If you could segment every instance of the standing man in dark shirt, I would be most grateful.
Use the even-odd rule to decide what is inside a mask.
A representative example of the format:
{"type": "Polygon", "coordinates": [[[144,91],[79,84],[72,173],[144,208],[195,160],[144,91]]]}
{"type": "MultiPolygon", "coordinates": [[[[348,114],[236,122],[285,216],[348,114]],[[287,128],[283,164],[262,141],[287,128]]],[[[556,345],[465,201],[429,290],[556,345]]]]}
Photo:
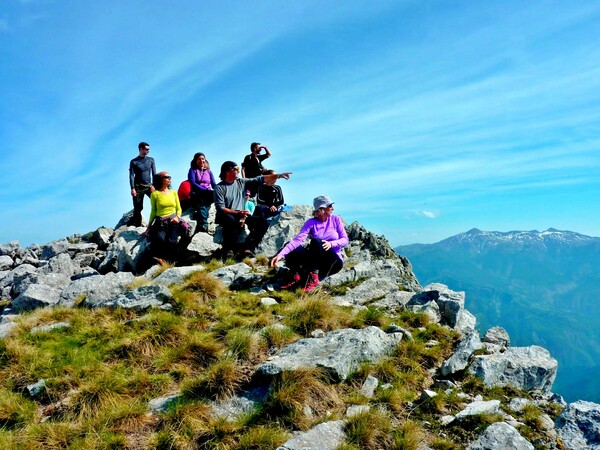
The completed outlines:
{"type": "MultiPolygon", "coordinates": [[[[262,175],[265,169],[262,164],[263,161],[271,156],[271,153],[267,147],[256,142],[253,142],[250,147],[251,153],[244,158],[241,168],[241,174],[242,178],[254,178],[262,175]],[[262,149],[265,149],[265,154],[260,154],[262,149]]],[[[250,189],[252,198],[256,193],[256,188],[254,187],[250,189]]]]}
{"type": "Polygon", "coordinates": [[[149,144],[145,142],[138,143],[139,155],[135,158],[131,160],[129,168],[129,177],[134,210],[133,215],[133,225],[137,227],[142,226],[142,215],[144,195],[149,197],[154,188],[152,183],[156,173],[155,160],[151,157],[147,156],[150,150],[149,144]]]}

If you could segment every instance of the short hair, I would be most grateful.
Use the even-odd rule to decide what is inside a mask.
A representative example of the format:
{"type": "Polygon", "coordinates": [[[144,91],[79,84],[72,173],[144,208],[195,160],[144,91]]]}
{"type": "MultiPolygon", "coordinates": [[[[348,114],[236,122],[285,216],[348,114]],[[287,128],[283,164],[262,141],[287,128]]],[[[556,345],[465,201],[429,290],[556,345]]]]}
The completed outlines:
{"type": "Polygon", "coordinates": [[[266,170],[264,170],[262,174],[265,175],[269,175],[277,173],[274,171],[276,170],[270,169],[266,170]]]}
{"type": "Polygon", "coordinates": [[[237,166],[237,164],[233,161],[227,161],[222,164],[219,176],[220,179],[224,181],[226,177],[226,173],[233,168],[237,166]]]}
{"type": "Polygon", "coordinates": [[[255,152],[254,151],[258,146],[260,146],[260,143],[254,142],[252,144],[251,142],[250,148],[251,152],[255,152]]]}
{"type": "Polygon", "coordinates": [[[149,144],[145,142],[144,143],[143,141],[138,144],[138,149],[141,150],[147,146],[149,146],[149,144]]]}
{"type": "Polygon", "coordinates": [[[198,165],[197,164],[197,160],[200,156],[204,156],[205,158],[206,164],[208,169],[210,169],[210,165],[207,159],[205,154],[201,152],[197,152],[199,153],[195,153],[192,160],[190,164],[190,167],[193,169],[199,169],[198,165]]]}

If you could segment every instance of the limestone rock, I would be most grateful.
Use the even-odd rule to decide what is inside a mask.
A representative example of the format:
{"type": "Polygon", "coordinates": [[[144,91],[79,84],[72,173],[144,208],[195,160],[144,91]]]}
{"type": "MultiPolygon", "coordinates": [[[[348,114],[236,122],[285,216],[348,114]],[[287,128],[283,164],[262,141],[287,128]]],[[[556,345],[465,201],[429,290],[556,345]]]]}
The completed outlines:
{"type": "Polygon", "coordinates": [[[247,414],[267,399],[269,392],[268,386],[259,385],[247,391],[242,392],[232,396],[224,400],[216,402],[212,405],[211,411],[214,416],[222,419],[233,420],[237,419],[241,414],[247,414]]]}
{"type": "Polygon", "coordinates": [[[14,262],[13,260],[10,256],[6,255],[0,255],[0,271],[7,271],[11,269],[12,269],[14,262]]]}
{"type": "Polygon", "coordinates": [[[226,286],[230,287],[236,280],[244,275],[249,274],[251,270],[250,266],[244,263],[238,263],[233,265],[223,267],[211,272],[211,275],[223,282],[226,286]]]}
{"type": "MultiPolygon", "coordinates": [[[[151,286],[142,286],[125,292],[102,302],[95,302],[94,307],[120,307],[126,309],[132,309],[138,311],[143,311],[152,307],[159,307],[172,299],[172,295],[169,289],[165,286],[157,285],[151,286]]],[[[89,301],[86,298],[86,303],[89,301]]]]}
{"type": "Polygon", "coordinates": [[[325,422],[318,425],[306,432],[299,433],[293,438],[289,440],[276,450],[334,450],[344,442],[346,436],[344,430],[345,422],[341,420],[336,421],[325,422]]]}
{"type": "Polygon", "coordinates": [[[509,348],[503,353],[496,353],[489,355],[481,355],[475,356],[469,368],[469,372],[481,379],[487,387],[508,385],[528,391],[537,390],[547,393],[551,390],[556,375],[558,363],[545,348],[537,346],[509,348]]]}
{"type": "Polygon", "coordinates": [[[40,378],[36,383],[30,384],[26,386],[27,391],[30,397],[34,398],[37,397],[44,392],[46,388],[46,384],[44,380],[40,378]]]}
{"type": "Polygon", "coordinates": [[[175,267],[166,270],[151,281],[155,284],[158,284],[166,286],[177,283],[178,284],[183,282],[186,277],[195,272],[204,270],[204,267],[200,265],[193,266],[175,267]]]}
{"type": "Polygon", "coordinates": [[[32,265],[28,264],[21,264],[10,271],[8,274],[4,275],[0,281],[0,287],[3,288],[7,287],[11,287],[15,280],[28,274],[34,274],[37,272],[37,268],[32,265]]]}
{"type": "Polygon", "coordinates": [[[441,316],[440,323],[443,325],[447,325],[456,330],[462,333],[468,333],[475,329],[476,320],[474,316],[464,308],[465,295],[464,292],[456,292],[451,290],[446,286],[438,283],[434,283],[425,287],[408,302],[407,306],[422,305],[430,304],[433,300],[437,305],[441,316]]]}
{"type": "Polygon", "coordinates": [[[365,413],[371,410],[369,405],[352,405],[347,408],[346,413],[346,417],[350,418],[357,415],[365,413]]]}
{"type": "Polygon", "coordinates": [[[34,334],[47,332],[58,329],[69,328],[71,323],[67,322],[57,322],[55,323],[54,323],[42,326],[39,326],[31,328],[30,333],[34,334]]]}
{"type": "Polygon", "coordinates": [[[305,221],[312,217],[312,207],[305,205],[293,205],[291,210],[282,212],[270,220],[270,225],[261,242],[257,248],[256,253],[269,256],[273,256],[288,242],[299,232],[305,221]]]}
{"type": "Polygon", "coordinates": [[[374,277],[366,280],[358,286],[347,291],[345,295],[334,298],[334,302],[348,303],[354,305],[361,305],[365,303],[370,302],[374,299],[380,298],[394,292],[399,292],[398,284],[388,278],[374,277]]]}
{"type": "Polygon", "coordinates": [[[220,248],[220,245],[214,242],[214,238],[209,234],[201,232],[194,235],[190,243],[187,248],[187,252],[192,257],[199,258],[203,258],[210,257],[216,250],[220,248]]]}
{"type": "Polygon", "coordinates": [[[467,407],[454,416],[457,420],[461,420],[467,417],[472,416],[484,414],[493,414],[499,412],[500,400],[492,400],[488,401],[475,401],[467,405],[467,407]]]}
{"type": "Polygon", "coordinates": [[[0,256],[8,256],[12,259],[21,255],[23,250],[20,245],[19,241],[15,240],[4,244],[0,244],[0,256]]]}
{"type": "Polygon", "coordinates": [[[137,266],[143,266],[144,259],[150,258],[147,254],[149,247],[149,241],[141,234],[144,230],[144,228],[127,227],[115,233],[113,241],[109,246],[105,257],[98,268],[100,273],[106,273],[112,271],[126,271],[136,273],[143,270],[137,266]]]}
{"type": "Polygon", "coordinates": [[[362,329],[342,329],[328,333],[322,338],[308,338],[300,340],[286,347],[276,355],[258,367],[257,373],[261,375],[273,376],[285,371],[291,371],[303,368],[319,367],[325,369],[336,379],[343,381],[364,361],[373,362],[392,351],[401,339],[401,333],[387,334],[377,327],[372,326],[362,329]]]}
{"type": "Polygon", "coordinates": [[[372,398],[374,395],[375,390],[379,384],[379,380],[373,376],[369,375],[365,380],[360,390],[361,394],[368,398],[372,398]]]}
{"type": "Polygon", "coordinates": [[[163,397],[152,399],[148,402],[148,407],[151,413],[158,413],[166,411],[171,405],[177,402],[182,398],[182,394],[174,394],[163,397]]]}
{"type": "Polygon", "coordinates": [[[109,273],[96,280],[96,276],[85,278],[77,281],[77,282],[95,279],[91,281],[95,284],[87,292],[84,302],[85,306],[94,307],[101,306],[115,298],[125,290],[128,284],[134,280],[133,274],[126,272],[119,272],[117,273],[109,273]]]}
{"type": "Polygon", "coordinates": [[[61,273],[41,273],[28,274],[17,278],[13,284],[13,295],[17,296],[24,292],[29,285],[36,284],[52,287],[61,291],[70,284],[71,280],[68,276],[61,273]]]}
{"type": "Polygon", "coordinates": [[[110,243],[114,230],[110,228],[101,227],[85,236],[86,240],[90,241],[96,244],[100,250],[106,250],[110,243]]]}
{"type": "Polygon", "coordinates": [[[71,258],[68,253],[61,253],[61,254],[54,256],[48,260],[48,264],[44,267],[39,269],[41,272],[48,273],[61,273],[69,277],[81,271],[81,268],[75,264],[71,258]]]}
{"type": "Polygon", "coordinates": [[[485,334],[482,340],[485,348],[488,353],[501,352],[505,351],[510,345],[510,338],[507,331],[501,327],[497,326],[489,329],[485,334]]]}
{"type": "Polygon", "coordinates": [[[534,450],[534,446],[521,436],[517,430],[512,426],[502,422],[498,422],[490,425],[477,440],[470,444],[467,448],[469,450],[534,450]]]}
{"type": "Polygon", "coordinates": [[[482,348],[482,344],[480,340],[478,332],[472,332],[462,339],[453,353],[442,365],[439,372],[444,376],[454,374],[465,369],[467,366],[471,357],[475,351],[482,348]]]}
{"type": "Polygon", "coordinates": [[[49,260],[51,258],[63,253],[67,252],[70,244],[66,239],[61,239],[48,243],[42,247],[42,251],[39,259],[45,260],[49,260]]]}
{"type": "Polygon", "coordinates": [[[582,449],[596,450],[600,449],[600,404],[584,401],[578,401],[568,405],[555,421],[558,434],[567,450],[584,450],[582,449]]]}
{"type": "Polygon", "coordinates": [[[12,333],[15,327],[17,327],[17,323],[16,323],[12,321],[8,321],[0,323],[0,339],[4,339],[10,336],[12,333]]]}
{"type": "Polygon", "coordinates": [[[17,313],[32,310],[38,308],[57,305],[60,298],[61,290],[59,289],[48,286],[35,284],[31,284],[16,298],[12,301],[12,310],[17,313]]]}

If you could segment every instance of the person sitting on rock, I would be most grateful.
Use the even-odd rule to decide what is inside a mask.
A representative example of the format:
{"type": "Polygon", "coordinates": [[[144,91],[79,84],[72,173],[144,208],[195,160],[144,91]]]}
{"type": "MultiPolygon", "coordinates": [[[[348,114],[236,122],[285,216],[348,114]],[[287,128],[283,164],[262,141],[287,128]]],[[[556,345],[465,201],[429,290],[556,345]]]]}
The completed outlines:
{"type": "Polygon", "coordinates": [[[306,279],[303,289],[304,292],[311,292],[317,287],[322,279],[339,272],[343,267],[343,255],[342,248],[348,245],[349,241],[344,225],[340,217],[332,214],[334,209],[332,200],[324,194],[313,199],[313,217],[306,221],[300,231],[271,261],[272,268],[280,261],[285,259],[286,265],[290,270],[290,279],[281,286],[282,289],[290,289],[300,286],[301,280],[306,279]],[[304,242],[310,235],[310,242],[307,248],[303,246],[304,242]]]}
{"type": "Polygon", "coordinates": [[[251,256],[262,239],[268,228],[268,221],[263,217],[251,215],[249,210],[245,207],[246,198],[245,193],[252,186],[257,186],[262,183],[280,178],[289,179],[291,174],[290,172],[260,176],[253,178],[238,178],[240,168],[234,161],[227,161],[222,164],[219,177],[222,181],[215,188],[216,223],[223,227],[223,238],[222,245],[225,256],[230,252],[236,252],[241,256],[251,256]],[[241,248],[236,242],[236,238],[245,222],[250,232],[241,248]]]}
{"type": "MultiPolygon", "coordinates": [[[[267,218],[275,216],[279,213],[279,207],[284,204],[284,199],[281,187],[276,184],[276,179],[272,181],[267,181],[258,187],[256,198],[256,214],[260,214],[267,218]]],[[[275,170],[265,170],[265,175],[270,174],[274,174],[275,170]]]]}
{"type": "Polygon", "coordinates": [[[198,222],[197,230],[203,232],[208,232],[208,219],[210,207],[214,200],[214,194],[213,190],[216,185],[214,177],[210,169],[209,163],[203,153],[196,153],[193,158],[190,164],[190,168],[188,172],[188,177],[191,187],[191,191],[190,195],[196,212],[195,218],[198,222]]]}
{"type": "Polygon", "coordinates": [[[180,204],[178,195],[176,191],[170,189],[171,181],[171,177],[168,172],[162,172],[156,174],[154,185],[155,188],[150,197],[152,207],[148,226],[147,230],[142,235],[149,236],[152,246],[152,252],[157,259],[165,259],[169,261],[176,261],[182,250],[186,248],[190,241],[189,239],[191,228],[189,224],[181,219],[182,210],[180,204]]]}

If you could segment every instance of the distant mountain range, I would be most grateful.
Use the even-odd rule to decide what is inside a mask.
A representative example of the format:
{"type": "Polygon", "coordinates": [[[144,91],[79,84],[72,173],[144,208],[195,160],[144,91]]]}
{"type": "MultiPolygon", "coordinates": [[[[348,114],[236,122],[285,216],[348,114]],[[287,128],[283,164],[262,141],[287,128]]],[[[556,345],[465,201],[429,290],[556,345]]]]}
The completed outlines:
{"type": "Polygon", "coordinates": [[[569,401],[581,399],[600,403],[600,384],[596,375],[600,373],[600,238],[550,228],[545,231],[488,232],[475,229],[451,237],[434,244],[416,244],[397,247],[396,252],[409,258],[420,282],[424,285],[434,282],[444,283],[452,289],[466,291],[466,306],[477,317],[481,331],[498,324],[508,331],[514,346],[536,344],[546,347],[559,362],[559,370],[553,391],[562,395],[569,401]]]}

